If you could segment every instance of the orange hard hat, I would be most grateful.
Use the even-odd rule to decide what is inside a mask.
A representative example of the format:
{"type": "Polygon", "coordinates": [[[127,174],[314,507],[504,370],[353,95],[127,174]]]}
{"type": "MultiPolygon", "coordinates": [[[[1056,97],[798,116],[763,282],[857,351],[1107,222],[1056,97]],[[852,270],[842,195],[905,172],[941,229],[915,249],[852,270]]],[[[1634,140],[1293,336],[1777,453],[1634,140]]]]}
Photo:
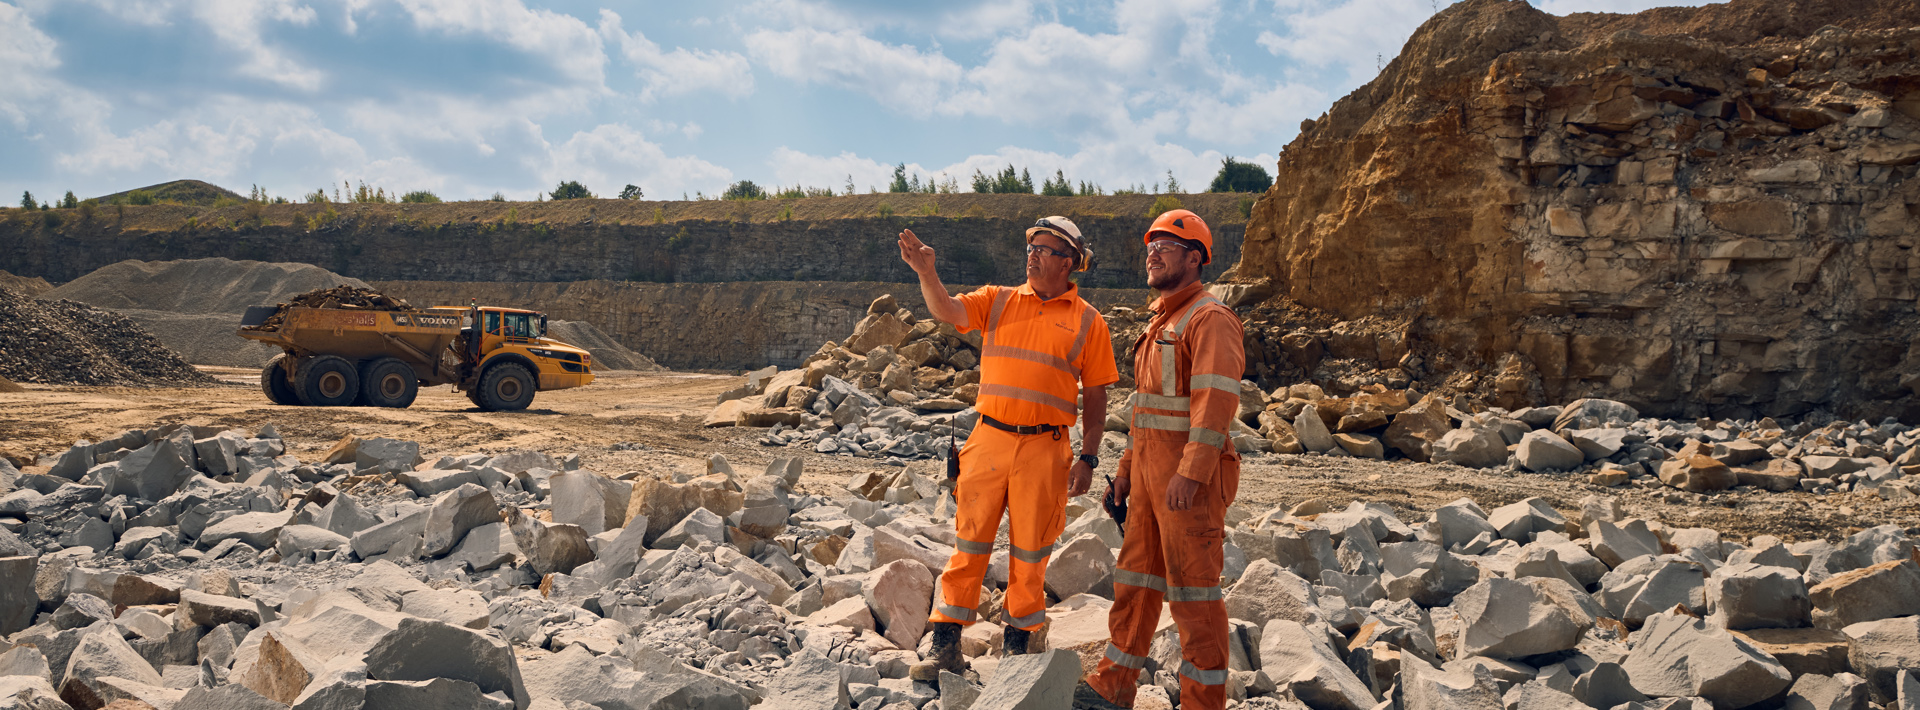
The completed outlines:
{"type": "Polygon", "coordinates": [[[1213,241],[1210,230],[1202,219],[1192,211],[1184,209],[1175,209],[1163,213],[1157,217],[1144,236],[1143,242],[1151,242],[1157,233],[1163,233],[1177,238],[1197,242],[1202,245],[1203,264],[1210,263],[1213,241]]]}

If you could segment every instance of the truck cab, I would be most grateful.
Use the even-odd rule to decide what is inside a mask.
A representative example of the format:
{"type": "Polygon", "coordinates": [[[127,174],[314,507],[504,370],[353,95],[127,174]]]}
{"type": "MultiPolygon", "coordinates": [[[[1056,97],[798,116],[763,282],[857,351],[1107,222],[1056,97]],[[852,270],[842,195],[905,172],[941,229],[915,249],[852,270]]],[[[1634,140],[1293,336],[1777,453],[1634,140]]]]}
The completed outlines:
{"type": "Polygon", "coordinates": [[[586,350],[546,337],[546,315],[535,311],[507,308],[470,306],[462,322],[462,342],[459,346],[462,389],[483,409],[518,409],[531,399],[534,390],[562,389],[587,385],[593,381],[591,356],[586,350]]]}

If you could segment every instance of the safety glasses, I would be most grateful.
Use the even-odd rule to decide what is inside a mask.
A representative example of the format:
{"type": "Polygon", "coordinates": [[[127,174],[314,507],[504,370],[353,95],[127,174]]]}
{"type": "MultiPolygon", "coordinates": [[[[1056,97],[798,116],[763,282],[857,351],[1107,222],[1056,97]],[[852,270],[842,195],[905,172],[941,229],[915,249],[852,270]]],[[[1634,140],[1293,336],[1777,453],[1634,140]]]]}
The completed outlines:
{"type": "Polygon", "coordinates": [[[1175,241],[1167,240],[1163,240],[1150,243],[1146,246],[1146,252],[1148,256],[1159,255],[1170,255],[1176,250],[1191,250],[1191,247],[1175,241]]]}
{"type": "Polygon", "coordinates": [[[1065,258],[1072,258],[1072,254],[1068,252],[1062,251],[1045,245],[1029,243],[1026,248],[1027,254],[1033,254],[1037,252],[1065,258]]]}

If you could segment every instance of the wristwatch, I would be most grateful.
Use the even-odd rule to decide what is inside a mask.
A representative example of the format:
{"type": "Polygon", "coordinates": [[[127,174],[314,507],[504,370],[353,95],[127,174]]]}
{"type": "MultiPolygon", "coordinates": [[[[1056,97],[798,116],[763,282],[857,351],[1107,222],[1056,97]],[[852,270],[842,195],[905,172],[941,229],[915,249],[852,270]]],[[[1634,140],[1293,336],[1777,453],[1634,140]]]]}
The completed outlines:
{"type": "Polygon", "coordinates": [[[1076,457],[1079,461],[1087,464],[1090,469],[1097,469],[1101,460],[1097,455],[1089,454],[1081,454],[1076,457]]]}

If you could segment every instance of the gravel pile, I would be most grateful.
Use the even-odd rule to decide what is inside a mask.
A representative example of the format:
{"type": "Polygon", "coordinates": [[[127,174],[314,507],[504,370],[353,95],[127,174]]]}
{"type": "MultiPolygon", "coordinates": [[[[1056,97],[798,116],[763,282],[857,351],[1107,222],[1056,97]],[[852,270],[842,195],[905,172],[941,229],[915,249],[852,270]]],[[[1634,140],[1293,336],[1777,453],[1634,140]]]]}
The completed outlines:
{"type": "Polygon", "coordinates": [[[37,300],[0,288],[0,320],[9,325],[0,329],[0,375],[16,382],[49,384],[158,386],[209,385],[216,382],[179,357],[131,319],[77,302],[37,300]]]}
{"type": "MultiPolygon", "coordinates": [[[[703,474],[605,476],[579,468],[579,458],[531,451],[447,456],[428,464],[413,441],[347,438],[312,462],[292,457],[270,425],[256,432],[171,425],[77,445],[25,474],[0,465],[0,632],[11,645],[0,683],[16,702],[57,695],[89,708],[126,697],[157,707],[395,707],[390,698],[411,698],[411,707],[846,708],[938,710],[977,696],[989,707],[1064,707],[1078,677],[1106,654],[1120,530],[1091,494],[1068,502],[1063,538],[1047,562],[1048,621],[1030,656],[1004,656],[999,640],[1009,548],[997,544],[981,595],[981,619],[961,637],[971,671],[928,684],[907,679],[907,668],[926,654],[935,576],[953,551],[953,495],[920,464],[863,471],[829,490],[799,490],[800,461],[778,458],[763,472],[741,472],[715,454],[703,474]]],[[[1223,541],[1229,708],[1612,708],[1907,707],[1920,688],[1920,569],[1910,531],[1886,525],[1824,540],[1725,539],[1715,530],[1636,518],[1610,497],[1590,496],[1564,511],[1537,497],[1488,510],[1465,498],[1409,519],[1382,503],[1307,501],[1266,511],[1230,506],[1223,541]]],[[[1139,708],[1179,703],[1180,638],[1169,624],[1146,650],[1139,708]]]]}
{"type": "Polygon", "coordinates": [[[587,350],[592,354],[593,370],[661,371],[666,369],[640,353],[630,350],[591,324],[583,321],[549,321],[547,336],[587,350]]]}
{"type": "Polygon", "coordinates": [[[44,295],[47,299],[67,299],[109,309],[135,320],[190,363],[246,367],[259,366],[280,350],[234,335],[247,307],[281,303],[303,293],[340,286],[363,287],[367,284],[308,264],[247,261],[215,258],[158,262],[126,261],[103,267],[44,295]]]}

